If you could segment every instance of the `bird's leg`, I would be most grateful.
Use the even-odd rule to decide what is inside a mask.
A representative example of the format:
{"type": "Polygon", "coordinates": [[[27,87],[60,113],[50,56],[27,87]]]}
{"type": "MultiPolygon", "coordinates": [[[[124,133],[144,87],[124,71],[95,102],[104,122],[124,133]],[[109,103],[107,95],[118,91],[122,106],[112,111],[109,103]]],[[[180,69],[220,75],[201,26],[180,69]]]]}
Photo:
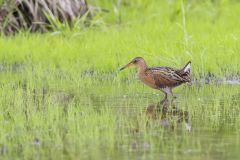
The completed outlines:
{"type": "Polygon", "coordinates": [[[163,109],[167,109],[169,105],[170,104],[168,100],[168,96],[172,95],[171,90],[171,88],[167,87],[166,88],[162,88],[162,90],[161,91],[165,94],[164,99],[160,102],[163,106],[163,109]]]}
{"type": "Polygon", "coordinates": [[[163,93],[165,94],[164,97],[160,102],[160,104],[163,104],[167,99],[167,93],[165,92],[163,93]]]}
{"type": "Polygon", "coordinates": [[[176,99],[177,97],[174,95],[173,94],[172,89],[169,89],[169,93],[171,94],[172,98],[172,99],[176,99]]]}
{"type": "Polygon", "coordinates": [[[168,106],[169,106],[168,95],[169,95],[168,92],[163,91],[165,95],[164,96],[164,97],[160,102],[161,105],[163,106],[162,109],[163,112],[167,112],[168,106]]]}
{"type": "Polygon", "coordinates": [[[173,94],[171,89],[170,88],[170,93],[172,97],[171,103],[173,107],[173,108],[177,108],[174,102],[174,101],[177,97],[174,95],[173,94]]]}

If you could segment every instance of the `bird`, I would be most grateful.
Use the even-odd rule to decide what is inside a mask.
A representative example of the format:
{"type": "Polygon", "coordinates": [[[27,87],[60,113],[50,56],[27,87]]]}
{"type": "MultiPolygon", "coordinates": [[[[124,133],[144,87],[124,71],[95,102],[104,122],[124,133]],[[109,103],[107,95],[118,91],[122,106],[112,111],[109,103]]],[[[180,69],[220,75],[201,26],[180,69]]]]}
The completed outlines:
{"type": "Polygon", "coordinates": [[[148,67],[143,57],[137,57],[133,59],[129,62],[129,63],[123,66],[120,70],[121,71],[131,66],[135,66],[137,69],[137,75],[138,79],[146,85],[154,89],[161,90],[164,94],[164,98],[159,102],[162,104],[167,101],[168,101],[168,97],[171,96],[175,99],[177,97],[173,95],[172,89],[184,83],[189,83],[191,82],[190,71],[191,61],[188,61],[186,65],[182,68],[180,69],[176,69],[169,67],[151,67],[153,68],[148,67]]]}

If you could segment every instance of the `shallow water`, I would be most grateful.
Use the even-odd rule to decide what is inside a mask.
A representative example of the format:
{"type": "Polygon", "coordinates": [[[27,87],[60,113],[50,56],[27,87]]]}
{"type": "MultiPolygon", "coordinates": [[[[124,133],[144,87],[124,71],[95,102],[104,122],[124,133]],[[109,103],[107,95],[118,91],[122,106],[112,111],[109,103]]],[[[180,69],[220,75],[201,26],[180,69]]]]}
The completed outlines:
{"type": "Polygon", "coordinates": [[[101,106],[105,106],[114,110],[115,116],[120,117],[124,116],[131,122],[132,132],[126,135],[126,143],[117,146],[113,154],[108,158],[120,159],[124,158],[137,159],[216,159],[239,159],[240,141],[240,85],[234,85],[212,84],[208,85],[187,87],[176,91],[177,99],[172,102],[167,111],[164,112],[159,102],[163,95],[154,91],[146,90],[150,92],[136,92],[128,91],[131,93],[123,92],[126,94],[119,94],[119,92],[102,95],[97,95],[93,94],[82,97],[80,101],[83,105],[101,110],[101,106]],[[143,131],[137,121],[141,118],[143,114],[150,114],[146,124],[147,129],[143,131]],[[160,107],[153,109],[150,107],[160,107]],[[145,113],[150,110],[151,113],[145,113]]]}
{"type": "Polygon", "coordinates": [[[3,82],[1,86],[2,87],[0,101],[2,105],[0,117],[2,125],[0,137],[1,141],[0,146],[0,155],[6,158],[22,157],[22,156],[30,158],[37,157],[43,159],[50,156],[54,159],[180,159],[184,160],[189,159],[193,160],[208,159],[240,159],[239,151],[240,149],[240,85],[220,84],[192,84],[191,87],[184,85],[175,89],[174,94],[178,97],[168,107],[168,109],[163,109],[159,102],[163,97],[162,93],[148,88],[137,82],[132,84],[115,86],[116,85],[96,85],[91,87],[87,86],[80,89],[76,87],[71,90],[58,90],[43,88],[35,88],[26,83],[8,83],[3,82]]]}

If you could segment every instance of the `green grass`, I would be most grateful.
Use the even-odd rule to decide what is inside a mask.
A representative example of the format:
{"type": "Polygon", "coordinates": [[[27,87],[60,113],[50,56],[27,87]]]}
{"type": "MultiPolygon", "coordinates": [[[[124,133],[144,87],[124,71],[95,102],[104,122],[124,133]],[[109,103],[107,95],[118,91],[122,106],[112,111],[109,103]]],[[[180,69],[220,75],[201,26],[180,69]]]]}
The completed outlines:
{"type": "MultiPolygon", "coordinates": [[[[119,25],[101,26],[83,30],[73,30],[72,34],[68,30],[59,30],[60,35],[50,34],[43,34],[45,35],[23,33],[11,38],[0,38],[1,50],[0,59],[6,61],[24,63],[37,63],[42,64],[47,63],[65,68],[70,66],[78,67],[78,72],[84,70],[93,69],[92,70],[109,72],[114,71],[123,64],[126,63],[135,56],[143,56],[151,66],[164,65],[181,67],[189,60],[193,60],[193,72],[196,76],[205,75],[209,72],[217,76],[224,76],[239,73],[239,27],[238,15],[240,11],[240,4],[234,2],[220,6],[209,3],[194,3],[186,4],[185,8],[185,17],[181,12],[181,4],[175,6],[175,10],[172,9],[174,3],[156,2],[151,5],[149,4],[144,11],[129,6],[123,9],[123,22],[119,25]],[[184,28],[183,21],[183,15],[185,18],[186,24],[184,28]],[[157,5],[161,7],[154,7],[157,5]]],[[[109,13],[108,17],[113,17],[113,13],[109,13]]]]}
{"type": "Polygon", "coordinates": [[[162,94],[157,91],[145,87],[134,78],[135,69],[119,73],[118,69],[136,56],[141,56],[145,58],[149,66],[162,66],[183,67],[188,60],[192,60],[192,76],[198,80],[211,74],[218,78],[239,76],[240,47],[239,43],[240,31],[240,3],[234,1],[204,2],[193,1],[183,4],[179,1],[158,1],[149,3],[139,0],[132,1],[120,6],[114,12],[112,1],[90,1],[89,3],[111,10],[108,14],[99,15],[93,20],[94,25],[88,28],[59,29],[52,33],[41,34],[37,33],[31,34],[25,31],[11,37],[0,37],[0,159],[154,159],[161,157],[165,159],[239,159],[240,140],[239,86],[218,84],[205,85],[194,82],[192,87],[182,86],[173,91],[178,95],[177,105],[180,110],[188,111],[193,130],[191,134],[186,131],[184,123],[177,124],[177,118],[169,114],[168,119],[171,127],[166,128],[161,125],[159,120],[150,120],[150,125],[146,126],[147,120],[145,113],[147,106],[160,100],[162,94]]]}

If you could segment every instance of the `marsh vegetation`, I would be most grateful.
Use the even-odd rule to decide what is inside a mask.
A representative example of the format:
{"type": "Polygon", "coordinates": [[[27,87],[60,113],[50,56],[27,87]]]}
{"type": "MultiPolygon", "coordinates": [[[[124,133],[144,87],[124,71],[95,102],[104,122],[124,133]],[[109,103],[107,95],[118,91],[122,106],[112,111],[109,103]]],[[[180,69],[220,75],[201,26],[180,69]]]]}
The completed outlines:
{"type": "Polygon", "coordinates": [[[109,10],[108,13],[98,13],[91,19],[91,23],[87,27],[77,24],[70,28],[63,25],[54,28],[53,32],[41,33],[31,33],[27,30],[21,30],[17,35],[5,37],[3,34],[0,38],[0,159],[150,159],[239,159],[240,139],[240,87],[239,83],[240,65],[240,23],[239,19],[240,9],[240,3],[236,1],[161,1],[150,2],[141,0],[115,2],[106,0],[96,1],[88,0],[89,4],[109,10]],[[147,88],[135,80],[134,69],[119,74],[119,68],[135,56],[143,56],[152,66],[171,66],[177,68],[183,66],[188,60],[192,60],[192,86],[184,85],[173,90],[177,97],[174,103],[170,105],[167,111],[163,111],[158,105],[163,96],[161,92],[147,88]]]}

